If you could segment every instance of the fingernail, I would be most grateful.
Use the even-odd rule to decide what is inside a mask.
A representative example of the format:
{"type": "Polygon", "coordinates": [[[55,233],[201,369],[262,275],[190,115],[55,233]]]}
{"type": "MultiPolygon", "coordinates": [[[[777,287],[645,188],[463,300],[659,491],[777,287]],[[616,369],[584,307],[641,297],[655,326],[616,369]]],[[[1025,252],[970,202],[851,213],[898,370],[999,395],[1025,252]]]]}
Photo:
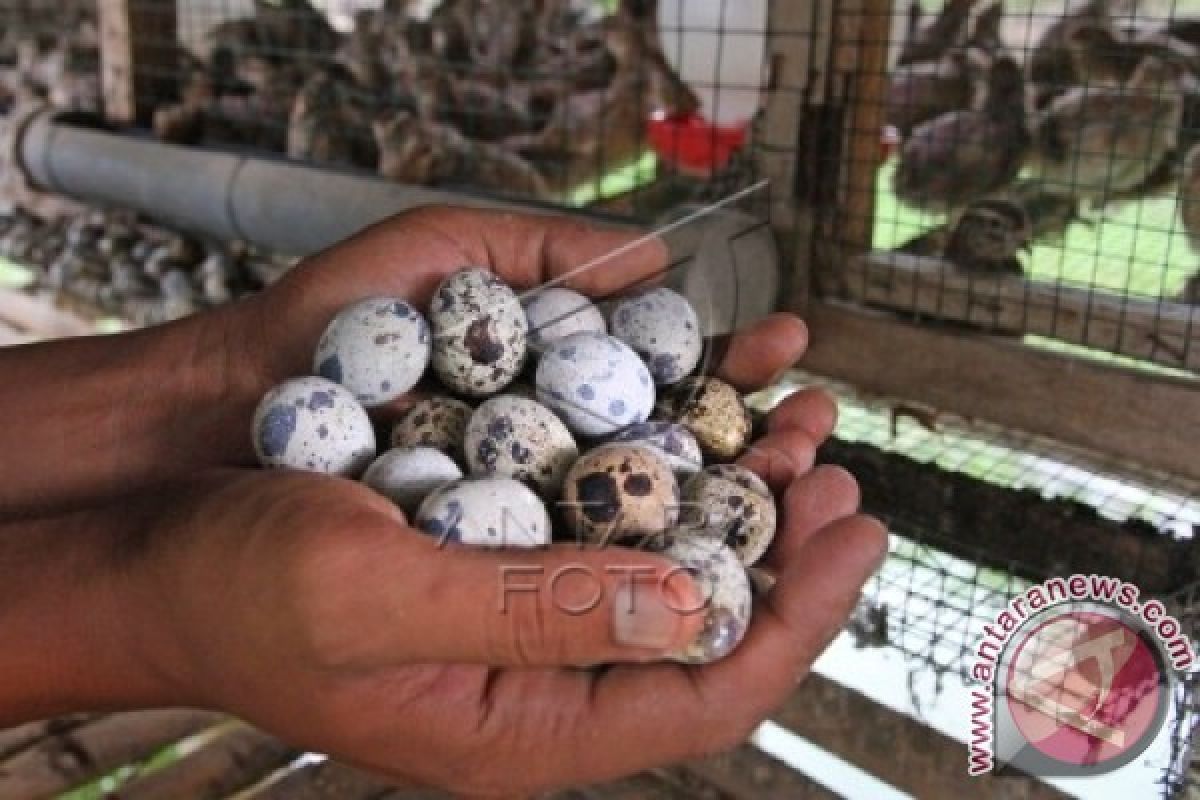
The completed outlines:
{"type": "Polygon", "coordinates": [[[692,580],[684,575],[681,580],[674,576],[666,582],[650,581],[624,583],[617,588],[614,606],[613,633],[616,643],[621,646],[666,652],[688,644],[680,639],[685,635],[685,621],[688,610],[697,606],[691,596],[696,593],[692,580]]]}

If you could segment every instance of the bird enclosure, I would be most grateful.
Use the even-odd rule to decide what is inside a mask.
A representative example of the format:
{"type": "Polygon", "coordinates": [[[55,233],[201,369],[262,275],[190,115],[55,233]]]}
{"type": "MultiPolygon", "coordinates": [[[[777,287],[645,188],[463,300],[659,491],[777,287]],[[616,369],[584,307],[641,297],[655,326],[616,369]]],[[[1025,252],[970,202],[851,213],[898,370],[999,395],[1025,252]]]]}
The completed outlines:
{"type": "MultiPolygon", "coordinates": [[[[98,130],[120,148],[24,158],[15,208],[0,226],[0,256],[27,269],[26,287],[0,299],[0,320],[15,320],[10,340],[79,333],[78,319],[30,309],[31,296],[112,325],[145,325],[200,311],[269,286],[305,248],[270,248],[237,216],[228,235],[155,213],[190,201],[152,202],[154,187],[128,179],[118,162],[195,164],[195,174],[161,177],[169,191],[214,172],[282,176],[242,208],[302,205],[341,180],[380,179],[400,187],[432,187],[453,201],[521,207],[685,234],[726,210],[738,212],[671,264],[680,273],[701,257],[715,257],[733,295],[769,291],[776,306],[805,315],[814,340],[804,368],[758,399],[764,408],[795,387],[821,384],[842,400],[842,417],[820,460],[845,466],[861,480],[865,507],[890,523],[893,549],[845,633],[774,722],[891,786],[916,797],[1088,797],[1091,789],[1012,774],[966,777],[969,667],[984,625],[1030,584],[1070,573],[1109,575],[1135,583],[1181,618],[1193,644],[1200,635],[1200,272],[1200,6],[1115,0],[951,0],[947,3],[876,0],[671,1],[305,0],[0,0],[0,102],[17,149],[36,137],[21,108],[45,103],[62,112],[58,124],[98,130]],[[102,153],[108,181],[138,186],[127,202],[95,209],[45,196],[102,153]],[[738,244],[769,232],[775,250],[742,250],[738,244]],[[283,171],[304,163],[323,173],[283,171]]],[[[226,796],[250,786],[251,797],[402,797],[341,765],[312,763],[268,736],[210,716],[164,712],[162,716],[79,718],[0,735],[0,797],[49,796],[96,779],[130,797],[226,796]],[[24,775],[38,791],[5,794],[5,775],[24,775]]],[[[733,754],[562,797],[783,798],[867,795],[862,783],[832,788],[818,758],[801,774],[761,737],[733,754]]],[[[1165,729],[1119,790],[1131,796],[1197,797],[1200,781],[1192,756],[1198,697],[1191,675],[1177,685],[1165,729]]],[[[45,148],[77,141],[61,129],[45,135],[45,148]]]]}

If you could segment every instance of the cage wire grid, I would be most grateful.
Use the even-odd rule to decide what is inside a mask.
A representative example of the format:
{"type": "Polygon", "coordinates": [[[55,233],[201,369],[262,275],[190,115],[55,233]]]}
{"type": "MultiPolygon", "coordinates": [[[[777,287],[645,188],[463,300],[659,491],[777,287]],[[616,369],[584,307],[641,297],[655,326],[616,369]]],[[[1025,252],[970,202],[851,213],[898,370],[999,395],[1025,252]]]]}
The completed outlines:
{"type": "Polygon", "coordinates": [[[824,294],[897,312],[911,319],[953,321],[1001,335],[1034,335],[1197,373],[1198,267],[1200,162],[1197,82],[1199,11],[1184,3],[1113,0],[952,0],[946,3],[897,0],[884,21],[865,16],[862,24],[886,32],[887,42],[870,43],[888,50],[877,102],[855,106],[851,126],[857,135],[875,136],[877,121],[884,123],[878,152],[850,154],[882,165],[867,193],[844,209],[843,220],[871,227],[871,254],[856,253],[821,277],[824,294]]]}
{"type": "MultiPolygon", "coordinates": [[[[947,319],[1035,342],[1067,343],[1193,374],[1197,370],[1196,257],[1200,220],[1188,216],[1197,169],[1200,10],[1178,3],[951,0],[894,6],[883,21],[887,42],[840,38],[818,49],[812,31],[773,31],[810,55],[809,74],[828,69],[837,48],[888,45],[879,107],[851,106],[850,132],[880,139],[878,154],[840,148],[808,155],[821,175],[843,175],[847,159],[868,158],[869,195],[824,208],[836,240],[857,224],[870,230],[869,248],[818,278],[821,295],[888,309],[914,320],[947,319]],[[1049,73],[1034,72],[1050,41],[1049,73]]],[[[734,0],[715,0],[713,17],[700,23],[685,14],[686,5],[647,2],[449,2],[257,0],[130,1],[143,23],[135,83],[142,124],[163,140],[200,147],[246,150],[468,192],[537,198],[561,205],[588,205],[631,220],[654,223],[694,203],[716,202],[757,181],[763,158],[797,155],[797,141],[767,141],[761,105],[783,93],[809,105],[811,85],[727,79],[728,62],[742,58],[761,30],[734,0]],[[729,128],[688,128],[703,94],[709,118],[727,118],[723,104],[754,100],[729,128]],[[708,68],[687,70],[685,86],[674,71],[707,36],[708,68]],[[706,153],[684,164],[685,147],[706,153]]],[[[1175,476],[1146,472],[995,427],[902,409],[812,376],[795,375],[795,382],[823,385],[844,401],[837,437],[996,487],[1082,504],[1112,522],[1138,524],[1157,536],[1186,542],[1200,525],[1200,490],[1175,476]]],[[[981,626],[1030,583],[1055,573],[986,541],[949,541],[888,496],[866,497],[871,510],[886,517],[894,533],[890,559],[869,587],[851,628],[865,646],[893,647],[925,673],[965,675],[981,626]]],[[[94,111],[101,107],[95,3],[0,0],[3,105],[34,95],[67,109],[94,111]]],[[[1174,768],[1163,781],[1173,793],[1198,786],[1187,767],[1197,710],[1196,686],[1189,680],[1177,697],[1174,768]]],[[[781,214],[778,194],[794,188],[773,186],[738,205],[761,216],[781,214]]],[[[1184,591],[1173,599],[1196,636],[1200,607],[1184,591]]],[[[881,20],[862,18],[859,30],[879,30],[881,20]]],[[[774,217],[775,229],[796,227],[774,217]]]]}
{"type": "Polygon", "coordinates": [[[152,37],[135,77],[143,119],[164,140],[205,146],[246,148],[340,168],[376,172],[394,180],[576,205],[619,196],[614,209],[644,222],[704,192],[715,172],[743,187],[754,180],[752,175],[731,176],[725,168],[730,151],[744,138],[761,87],[760,68],[742,67],[754,80],[731,80],[727,66],[746,41],[761,48],[762,28],[726,0],[715,2],[711,20],[693,21],[685,3],[659,2],[539,0],[506,3],[454,0],[449,2],[257,0],[198,0],[176,4],[133,0],[133,11],[160,21],[145,24],[152,37]],[[725,127],[691,127],[703,98],[707,114],[726,121],[725,127]],[[694,48],[701,47],[712,63],[700,66],[694,48]],[[732,102],[744,110],[731,116],[722,108],[732,102]]]}
{"type": "MultiPolygon", "coordinates": [[[[799,388],[822,388],[838,400],[840,412],[834,440],[895,455],[1010,492],[1032,492],[1043,501],[1079,504],[1109,520],[1145,535],[1183,544],[1182,554],[1191,559],[1200,521],[1200,483],[1140,468],[1100,455],[981,422],[926,412],[824,377],[794,370],[781,386],[754,398],[759,408],[768,409],[799,388]]],[[[1078,567],[1067,560],[1023,560],[1009,539],[995,540],[993,529],[947,536],[930,522],[941,511],[925,513],[894,495],[905,487],[866,484],[863,507],[886,521],[892,534],[889,555],[882,569],[869,583],[847,630],[857,648],[882,648],[904,656],[914,709],[921,710],[923,692],[915,687],[932,685],[936,697],[948,677],[967,682],[986,624],[991,624],[1012,599],[1042,580],[1069,575],[1078,567]]],[[[1200,774],[1192,764],[1198,714],[1196,671],[1181,675],[1170,701],[1169,759],[1159,778],[1163,797],[1185,797],[1200,787],[1200,774]]],[[[1158,597],[1179,620],[1193,645],[1200,640],[1200,581],[1142,595],[1158,597]]],[[[837,446],[825,453],[826,460],[852,467],[837,446]]],[[[1135,580],[1143,566],[1135,561],[1124,565],[1122,577],[1135,580]]]]}

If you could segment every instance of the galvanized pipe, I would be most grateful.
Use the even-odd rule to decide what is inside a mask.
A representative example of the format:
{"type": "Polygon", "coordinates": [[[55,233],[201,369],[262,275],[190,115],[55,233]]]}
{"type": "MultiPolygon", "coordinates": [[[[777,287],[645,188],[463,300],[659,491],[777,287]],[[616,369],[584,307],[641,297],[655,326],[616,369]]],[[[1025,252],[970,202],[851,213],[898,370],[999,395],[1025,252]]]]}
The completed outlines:
{"type": "MultiPolygon", "coordinates": [[[[440,204],[541,213],[573,213],[566,209],[393,183],[368,175],[358,175],[280,160],[181,147],[69,125],[56,120],[53,112],[41,112],[28,119],[14,141],[14,160],[35,187],[96,205],[130,208],[182,230],[222,240],[240,240],[269,251],[300,256],[320,251],[389,216],[419,207],[440,204]]],[[[720,212],[664,233],[673,264],[688,264],[670,280],[697,304],[710,331],[724,331],[771,311],[778,294],[778,258],[769,229],[739,212],[720,212]]]]}

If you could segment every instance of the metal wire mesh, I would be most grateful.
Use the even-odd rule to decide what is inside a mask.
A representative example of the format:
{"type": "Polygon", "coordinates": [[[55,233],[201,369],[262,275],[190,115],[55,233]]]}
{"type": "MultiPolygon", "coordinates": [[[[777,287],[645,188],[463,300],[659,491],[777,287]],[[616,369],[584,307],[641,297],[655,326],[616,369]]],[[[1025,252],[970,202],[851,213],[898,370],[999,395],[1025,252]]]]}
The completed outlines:
{"type": "Polygon", "coordinates": [[[1200,23],[1188,4],[1110,0],[951,0],[943,2],[897,2],[886,20],[875,20],[888,54],[877,97],[857,109],[856,129],[865,137],[875,136],[874,119],[884,123],[879,149],[858,157],[882,162],[876,179],[850,213],[868,214],[874,254],[852,259],[822,281],[825,292],[918,318],[950,320],[1008,336],[1032,334],[1193,372],[1200,369],[1197,250],[1200,245],[1197,73],[1200,23]]]}
{"type": "MultiPolygon", "coordinates": [[[[968,682],[985,623],[990,625],[1012,599],[1037,582],[1078,572],[1109,574],[1142,584],[1146,596],[1160,597],[1182,622],[1193,643],[1200,641],[1200,605],[1193,563],[1200,530],[1200,485],[997,427],[938,414],[864,394],[849,385],[794,371],[782,387],[761,398],[767,406],[797,387],[820,386],[839,399],[840,413],[835,442],[824,452],[824,460],[845,465],[861,478],[866,509],[886,520],[893,535],[889,559],[868,586],[849,628],[857,647],[887,649],[906,656],[913,707],[918,709],[949,682],[968,682]],[[1064,528],[1051,521],[1062,512],[1062,520],[1086,516],[1087,534],[1107,560],[1101,564],[1064,528]],[[916,465],[910,475],[939,471],[937,503],[930,503],[921,486],[906,477],[905,463],[916,465]],[[996,494],[973,494],[969,505],[956,502],[955,493],[979,484],[993,488],[996,494]],[[1042,548],[1035,543],[1050,536],[1062,540],[1062,549],[1042,548]],[[1174,572],[1168,565],[1185,561],[1188,568],[1174,572]],[[980,501],[993,505],[989,515],[980,501]]],[[[1191,765],[1197,719],[1195,674],[1182,675],[1172,702],[1169,760],[1152,771],[1163,796],[1180,797],[1199,786],[1200,774],[1191,765]]]]}
{"type": "Polygon", "coordinates": [[[131,0],[131,16],[142,23],[134,83],[141,122],[166,141],[220,147],[246,147],[343,169],[372,171],[398,181],[544,199],[575,205],[618,196],[617,209],[640,217],[652,216],[701,192],[709,177],[721,171],[744,140],[761,89],[763,4],[757,22],[730,5],[713,21],[694,23],[685,5],[677,2],[538,0],[518,2],[386,0],[197,0],[177,3],[131,0]],[[733,58],[753,80],[731,80],[724,64],[733,58]],[[694,117],[702,104],[721,126],[698,125],[694,117]],[[697,46],[707,53],[702,65],[693,59],[697,46]]]}
{"type": "MultiPolygon", "coordinates": [[[[244,148],[410,182],[583,205],[646,221],[676,214],[689,203],[717,201],[755,182],[772,160],[795,160],[796,182],[750,198],[752,207],[786,235],[797,221],[783,218],[798,198],[848,242],[856,225],[868,231],[868,247],[818,277],[820,293],[922,319],[947,319],[1041,343],[1070,343],[1186,371],[1200,371],[1200,284],[1193,247],[1200,248],[1200,156],[1197,151],[1200,26],[1184,6],[1097,0],[1076,8],[1061,0],[956,0],[872,11],[820,43],[815,22],[772,31],[805,60],[798,68],[764,70],[759,4],[716,0],[711,18],[698,21],[684,2],[523,2],[363,0],[131,0],[141,24],[134,86],[142,123],[164,140],[203,147],[244,148]],[[812,112],[819,103],[810,77],[846,54],[866,66],[878,46],[888,51],[877,75],[858,74],[860,88],[879,77],[883,91],[869,103],[829,109],[816,127],[771,127],[762,109],[782,97],[812,112]],[[869,177],[840,195],[837,179],[848,171],[869,177]],[[869,148],[842,143],[843,125],[869,148]]],[[[832,457],[882,474],[865,500],[896,532],[890,560],[870,586],[852,628],[865,646],[889,646],[911,657],[913,669],[938,676],[965,674],[982,625],[1030,583],[1092,564],[1113,564],[1200,619],[1181,589],[1200,516],[1200,489],[1172,476],[1142,472],[996,428],[874,403],[843,386],[825,384],[846,401],[832,457]],[[1025,521],[938,502],[919,508],[902,478],[922,471],[949,488],[983,483],[997,494],[969,494],[976,504],[1010,494],[1028,501],[1018,509],[1060,509],[1053,532],[1101,528],[1112,536],[1092,546],[1064,537],[1056,548],[1011,533],[1025,521]],[[1118,559],[1101,551],[1131,542],[1118,559]],[[945,505],[948,523],[931,519],[945,505]]],[[[0,106],[32,95],[78,111],[102,108],[95,4],[0,0],[0,106]]],[[[172,317],[168,277],[187,271],[194,282],[182,314],[261,287],[270,277],[254,253],[191,252],[165,232],[129,231],[125,221],[101,219],[53,230],[44,285],[95,269],[97,293],[116,281],[118,259],[75,265],[68,239],[125,240],[152,285],[136,279],[128,296],[148,300],[147,322],[172,317]],[[203,263],[213,264],[212,299],[199,290],[203,263]]],[[[1195,718],[1195,686],[1181,687],[1169,788],[1195,787],[1188,766],[1195,718]]],[[[40,225],[19,218],[3,228],[0,254],[37,261],[26,249],[40,225]]],[[[103,301],[122,314],[128,299],[120,293],[103,301]]]]}

